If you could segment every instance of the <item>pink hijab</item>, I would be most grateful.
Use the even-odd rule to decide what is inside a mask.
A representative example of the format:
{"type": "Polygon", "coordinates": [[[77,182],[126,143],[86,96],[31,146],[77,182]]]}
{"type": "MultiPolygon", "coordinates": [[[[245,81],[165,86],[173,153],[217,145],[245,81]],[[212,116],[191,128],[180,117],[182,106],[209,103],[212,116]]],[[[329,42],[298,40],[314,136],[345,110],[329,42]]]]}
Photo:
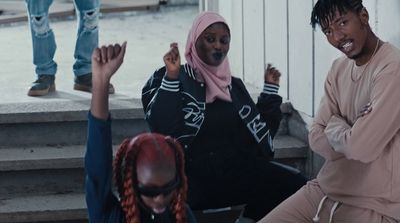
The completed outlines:
{"type": "Polygon", "coordinates": [[[197,75],[196,78],[206,84],[206,103],[214,102],[213,101],[218,98],[225,101],[232,101],[228,87],[231,83],[231,74],[229,62],[227,57],[225,57],[222,63],[218,66],[212,66],[208,65],[201,60],[198,56],[195,46],[196,41],[203,31],[209,26],[214,23],[221,22],[226,24],[225,19],[217,13],[213,12],[202,12],[194,19],[192,27],[188,35],[185,53],[185,57],[188,64],[195,70],[197,75]]]}

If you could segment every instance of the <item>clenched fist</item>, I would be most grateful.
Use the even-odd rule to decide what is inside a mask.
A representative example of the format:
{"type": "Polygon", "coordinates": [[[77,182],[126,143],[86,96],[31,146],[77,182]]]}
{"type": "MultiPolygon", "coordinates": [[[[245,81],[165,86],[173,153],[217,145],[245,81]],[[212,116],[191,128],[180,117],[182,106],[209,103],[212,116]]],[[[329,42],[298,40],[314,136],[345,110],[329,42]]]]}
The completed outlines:
{"type": "Polygon", "coordinates": [[[170,50],[164,55],[163,59],[166,67],[167,73],[167,77],[170,79],[174,80],[178,79],[181,62],[180,60],[180,56],[178,48],[178,44],[174,42],[170,44],[170,50]]]}
{"type": "Polygon", "coordinates": [[[264,82],[267,83],[278,85],[279,85],[281,73],[274,67],[270,64],[268,64],[266,70],[265,68],[264,77],[264,82]]]}

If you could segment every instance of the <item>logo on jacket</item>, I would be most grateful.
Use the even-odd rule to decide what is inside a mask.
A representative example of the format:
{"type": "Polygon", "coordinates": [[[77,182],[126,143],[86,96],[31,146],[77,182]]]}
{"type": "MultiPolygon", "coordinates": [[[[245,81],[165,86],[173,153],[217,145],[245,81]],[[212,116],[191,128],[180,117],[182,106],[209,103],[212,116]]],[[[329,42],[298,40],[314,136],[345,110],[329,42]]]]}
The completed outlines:
{"type": "Polygon", "coordinates": [[[247,120],[248,122],[247,127],[251,133],[255,138],[257,142],[260,142],[265,136],[269,135],[269,130],[265,122],[261,120],[261,118],[260,114],[257,115],[253,118],[250,117],[252,113],[251,106],[247,105],[245,105],[240,109],[239,114],[243,120],[247,120]]]}
{"type": "Polygon", "coordinates": [[[185,105],[184,106],[182,110],[183,110],[184,114],[185,125],[192,127],[197,129],[197,131],[199,130],[204,120],[204,117],[205,103],[201,103],[197,102],[195,98],[188,94],[186,94],[187,96],[191,98],[190,102],[185,105]]]}

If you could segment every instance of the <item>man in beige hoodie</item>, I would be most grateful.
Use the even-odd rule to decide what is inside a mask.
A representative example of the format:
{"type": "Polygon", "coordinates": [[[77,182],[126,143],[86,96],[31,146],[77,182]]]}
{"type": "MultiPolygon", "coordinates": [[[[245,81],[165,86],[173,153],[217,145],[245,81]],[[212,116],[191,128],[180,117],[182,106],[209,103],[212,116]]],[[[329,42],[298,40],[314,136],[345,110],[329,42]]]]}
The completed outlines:
{"type": "Polygon", "coordinates": [[[321,101],[319,109],[309,133],[309,140],[311,149],[325,158],[325,162],[316,179],[311,181],[296,193],[281,204],[260,221],[264,223],[297,223],[322,222],[363,223],[400,222],[400,104],[398,100],[400,93],[400,50],[389,43],[381,40],[373,33],[369,25],[369,16],[361,0],[319,0],[315,5],[312,12],[311,21],[313,28],[319,24],[329,43],[345,55],[334,61],[325,81],[325,93],[321,101]]]}

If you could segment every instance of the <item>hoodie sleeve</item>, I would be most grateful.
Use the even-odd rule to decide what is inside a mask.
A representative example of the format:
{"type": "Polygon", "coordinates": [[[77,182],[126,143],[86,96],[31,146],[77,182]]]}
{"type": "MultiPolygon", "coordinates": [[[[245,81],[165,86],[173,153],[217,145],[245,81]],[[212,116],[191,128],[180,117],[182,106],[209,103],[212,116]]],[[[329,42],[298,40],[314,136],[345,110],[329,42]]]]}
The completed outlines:
{"type": "Polygon", "coordinates": [[[358,118],[352,126],[345,122],[342,117],[332,116],[330,119],[325,130],[329,142],[335,150],[344,154],[346,158],[360,161],[364,163],[372,162],[380,156],[383,151],[399,131],[400,125],[400,105],[399,101],[400,89],[400,62],[395,65],[391,64],[384,67],[374,79],[371,91],[371,104],[372,109],[370,113],[363,117],[358,118]]]}
{"type": "Polygon", "coordinates": [[[336,160],[344,155],[335,151],[329,142],[327,137],[325,133],[325,129],[328,123],[332,116],[339,114],[338,106],[335,97],[333,85],[331,79],[332,73],[332,67],[329,73],[325,82],[324,91],[324,95],[321,100],[318,111],[315,116],[309,134],[309,143],[312,150],[327,160],[336,160]]]}

